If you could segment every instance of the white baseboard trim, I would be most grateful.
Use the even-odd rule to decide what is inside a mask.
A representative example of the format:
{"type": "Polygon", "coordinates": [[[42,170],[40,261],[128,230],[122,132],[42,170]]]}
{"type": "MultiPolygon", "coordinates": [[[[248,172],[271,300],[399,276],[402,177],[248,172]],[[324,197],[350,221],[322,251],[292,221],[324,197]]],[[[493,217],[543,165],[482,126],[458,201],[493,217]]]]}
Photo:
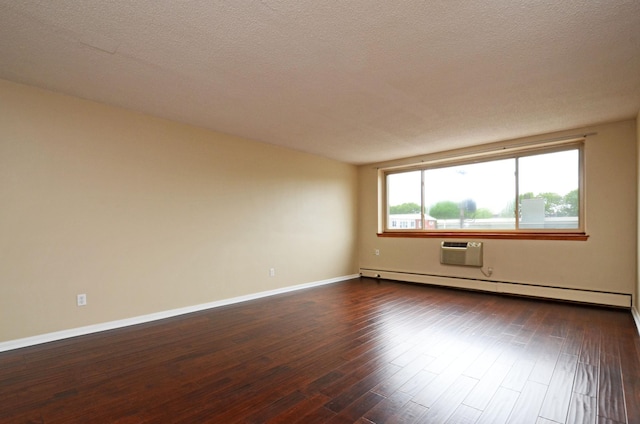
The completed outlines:
{"type": "Polygon", "coordinates": [[[361,275],[365,277],[388,279],[392,280],[435,285],[457,288],[541,298],[602,305],[631,308],[631,294],[625,294],[573,289],[528,284],[498,281],[482,280],[402,272],[370,269],[360,269],[361,275]]]}
{"type": "Polygon", "coordinates": [[[281,288],[222,300],[180,308],[135,317],[92,325],[65,330],[29,337],[19,339],[0,342],[0,352],[7,351],[30,346],[109,330],[145,323],[186,314],[228,305],[262,298],[285,293],[339,282],[351,279],[358,278],[360,274],[353,274],[314,282],[281,288]]]}
{"type": "Polygon", "coordinates": [[[635,306],[631,308],[632,315],[634,319],[639,336],[640,334],[640,312],[638,312],[637,307],[636,308],[635,306]]]}

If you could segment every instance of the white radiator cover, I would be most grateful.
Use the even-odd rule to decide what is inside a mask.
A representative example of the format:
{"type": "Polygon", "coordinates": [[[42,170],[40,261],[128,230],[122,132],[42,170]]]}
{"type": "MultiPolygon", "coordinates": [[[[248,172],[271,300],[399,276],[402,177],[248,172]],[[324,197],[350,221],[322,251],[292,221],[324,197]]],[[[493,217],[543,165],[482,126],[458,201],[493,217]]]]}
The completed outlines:
{"type": "Polygon", "coordinates": [[[613,293],[528,284],[498,281],[481,280],[475,279],[451,277],[413,273],[360,268],[360,275],[364,277],[378,278],[415,283],[429,284],[448,287],[524,296],[610,306],[631,308],[631,294],[613,293]]]}

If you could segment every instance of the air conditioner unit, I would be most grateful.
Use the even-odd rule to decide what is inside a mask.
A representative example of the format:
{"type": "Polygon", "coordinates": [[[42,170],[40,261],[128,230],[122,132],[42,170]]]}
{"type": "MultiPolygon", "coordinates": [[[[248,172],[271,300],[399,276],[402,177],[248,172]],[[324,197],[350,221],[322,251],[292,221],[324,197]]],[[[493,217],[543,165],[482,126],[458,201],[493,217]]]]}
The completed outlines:
{"type": "Polygon", "coordinates": [[[440,264],[482,267],[483,265],[483,242],[442,242],[440,252],[440,264]]]}

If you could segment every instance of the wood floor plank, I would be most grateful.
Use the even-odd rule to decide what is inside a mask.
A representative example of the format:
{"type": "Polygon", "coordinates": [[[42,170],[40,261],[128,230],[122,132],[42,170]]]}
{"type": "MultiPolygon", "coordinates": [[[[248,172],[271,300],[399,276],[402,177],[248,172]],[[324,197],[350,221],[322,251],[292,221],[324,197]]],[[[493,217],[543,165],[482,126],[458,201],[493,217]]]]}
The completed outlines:
{"type": "Polygon", "coordinates": [[[629,311],[454,290],[445,288],[362,278],[236,304],[130,327],[0,353],[0,423],[76,423],[97,422],[146,424],[159,422],[292,423],[387,423],[578,422],[620,424],[640,423],[640,339],[629,311]]]}
{"type": "Polygon", "coordinates": [[[295,422],[297,423],[312,424],[325,424],[327,423],[336,416],[335,412],[329,410],[321,406],[307,412],[295,422]]]}
{"type": "Polygon", "coordinates": [[[335,370],[331,370],[325,374],[318,377],[307,384],[301,389],[302,392],[308,395],[314,394],[320,392],[337,381],[345,377],[344,371],[335,370]]]}
{"type": "Polygon", "coordinates": [[[554,371],[539,415],[542,417],[558,422],[564,422],[567,416],[572,395],[578,357],[574,355],[561,354],[558,360],[554,371]]]}
{"type": "MultiPolygon", "coordinates": [[[[416,378],[417,374],[430,362],[430,359],[424,356],[419,356],[409,363],[402,367],[394,374],[372,389],[372,391],[379,394],[384,397],[388,397],[397,391],[411,380],[416,378]]],[[[399,365],[396,361],[391,361],[390,365],[397,366],[399,365]]]]}
{"type": "Polygon", "coordinates": [[[621,422],[617,421],[607,418],[600,416],[598,416],[598,424],[622,424],[621,422]]]}
{"type": "Polygon", "coordinates": [[[348,420],[344,422],[354,422],[365,415],[385,398],[374,392],[368,391],[341,410],[337,417],[338,418],[348,420]]]}
{"type": "Polygon", "coordinates": [[[567,337],[565,338],[565,342],[562,348],[562,353],[573,355],[580,355],[585,331],[583,327],[574,324],[574,326],[567,329],[567,337]]]}
{"type": "Polygon", "coordinates": [[[503,381],[501,386],[516,391],[522,391],[524,388],[535,365],[535,361],[529,359],[525,357],[526,358],[521,358],[516,361],[503,381]]]}
{"type": "Polygon", "coordinates": [[[598,367],[581,362],[577,364],[576,372],[576,376],[574,384],[574,392],[580,394],[596,398],[598,387],[598,367]]]}
{"type": "Polygon", "coordinates": [[[506,346],[503,344],[496,342],[494,343],[490,343],[484,351],[480,353],[464,372],[469,377],[480,380],[494,364],[506,346]]]}
{"type": "Polygon", "coordinates": [[[464,399],[477,383],[478,381],[470,377],[460,375],[454,382],[433,404],[419,419],[420,422],[429,423],[445,423],[456,411],[464,399]]]}
{"type": "Polygon", "coordinates": [[[574,393],[572,398],[568,416],[566,422],[571,423],[596,424],[597,420],[597,405],[596,398],[594,397],[579,393],[574,393]]]}
{"type": "Polygon", "coordinates": [[[580,356],[580,362],[598,367],[600,352],[600,328],[596,326],[590,326],[585,329],[582,345],[580,356]]]}
{"type": "Polygon", "coordinates": [[[417,346],[415,345],[403,353],[402,353],[391,361],[392,364],[402,367],[404,367],[412,363],[417,359],[425,356],[424,351],[423,345],[421,344],[417,346]]]}
{"type": "Polygon", "coordinates": [[[297,390],[281,397],[274,402],[270,404],[259,406],[261,405],[254,405],[255,412],[253,412],[244,418],[242,419],[247,423],[264,423],[273,419],[285,411],[287,411],[304,401],[307,398],[297,390]]]}
{"type": "MultiPolygon", "coordinates": [[[[352,383],[352,380],[347,380],[349,385],[348,387],[342,385],[339,393],[331,392],[325,392],[328,396],[332,396],[332,400],[325,405],[326,408],[338,413],[362,396],[367,393],[376,386],[379,381],[386,380],[398,372],[399,367],[390,363],[357,381],[352,383]]],[[[378,397],[383,398],[379,394],[378,397]]]]}
{"type": "MultiPolygon", "coordinates": [[[[616,339],[616,328],[612,328],[601,332],[600,359],[598,397],[598,415],[602,417],[615,421],[622,422],[626,421],[626,410],[624,396],[624,391],[618,339],[616,339]]],[[[605,325],[609,326],[612,324],[608,321],[605,325]]]]}
{"type": "Polygon", "coordinates": [[[487,407],[482,413],[476,424],[485,424],[489,423],[496,424],[506,423],[519,396],[519,393],[505,388],[499,388],[498,390],[487,407]]]}
{"type": "Polygon", "coordinates": [[[449,418],[446,422],[446,424],[472,424],[476,423],[482,413],[482,411],[469,407],[463,404],[461,404],[454,412],[449,418]]]}
{"type": "Polygon", "coordinates": [[[618,366],[613,359],[600,365],[598,396],[598,415],[603,418],[619,422],[625,422],[626,418],[624,394],[619,364],[618,366]]]}
{"type": "Polygon", "coordinates": [[[398,391],[380,401],[378,404],[364,414],[364,417],[370,421],[377,424],[383,424],[391,417],[402,411],[405,406],[410,402],[411,396],[410,394],[398,391]]]}
{"type": "Polygon", "coordinates": [[[412,401],[407,402],[402,409],[396,412],[386,420],[382,422],[386,424],[401,424],[416,423],[420,423],[420,417],[425,414],[428,408],[412,401]]]}
{"type": "Polygon", "coordinates": [[[508,418],[507,423],[512,424],[527,424],[534,423],[538,420],[539,414],[547,392],[548,386],[543,384],[531,381],[528,381],[525,385],[513,408],[511,413],[508,418]]]}
{"type": "Polygon", "coordinates": [[[631,423],[636,422],[640,423],[640,377],[629,376],[629,377],[624,379],[624,386],[625,402],[627,414],[627,422],[631,423]]]}
{"type": "Polygon", "coordinates": [[[307,411],[315,410],[321,407],[329,401],[329,398],[319,393],[317,393],[309,397],[305,396],[303,400],[292,405],[288,408],[281,411],[264,422],[271,424],[286,424],[298,422],[300,420],[309,412],[307,411]]]}
{"type": "Polygon", "coordinates": [[[437,374],[424,370],[422,370],[400,387],[398,391],[409,394],[413,397],[418,393],[419,393],[437,377],[437,374]]]}
{"type": "Polygon", "coordinates": [[[484,410],[500,386],[503,380],[509,372],[512,366],[512,364],[497,361],[487,370],[485,378],[480,379],[478,383],[464,400],[464,404],[473,408],[480,410],[484,410]]]}
{"type": "Polygon", "coordinates": [[[537,347],[542,351],[538,357],[535,365],[530,374],[529,379],[533,381],[548,385],[550,382],[560,354],[563,343],[563,339],[551,336],[539,337],[536,341],[537,347]]]}
{"type": "Polygon", "coordinates": [[[428,408],[432,406],[441,395],[446,392],[449,387],[455,383],[458,378],[462,375],[463,371],[474,361],[476,355],[461,355],[447,367],[444,371],[439,374],[419,392],[414,396],[412,400],[428,408]]]}
{"type": "Polygon", "coordinates": [[[558,424],[557,422],[540,417],[536,422],[536,424],[558,424]]]}
{"type": "Polygon", "coordinates": [[[616,340],[619,344],[621,370],[623,381],[623,385],[628,422],[640,422],[640,338],[636,337],[636,333],[631,325],[627,326],[619,326],[616,340]]]}

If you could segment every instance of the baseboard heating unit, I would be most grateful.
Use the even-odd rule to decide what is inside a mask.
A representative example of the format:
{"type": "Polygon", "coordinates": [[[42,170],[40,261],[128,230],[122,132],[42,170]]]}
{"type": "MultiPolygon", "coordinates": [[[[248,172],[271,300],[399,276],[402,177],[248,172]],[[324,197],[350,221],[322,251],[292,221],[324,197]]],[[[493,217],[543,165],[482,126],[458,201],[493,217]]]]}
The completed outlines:
{"type": "Polygon", "coordinates": [[[360,268],[360,275],[364,277],[377,278],[399,281],[434,285],[448,287],[497,293],[575,302],[619,307],[630,308],[632,300],[630,294],[604,292],[544,286],[510,282],[495,281],[414,273],[360,268]]]}

